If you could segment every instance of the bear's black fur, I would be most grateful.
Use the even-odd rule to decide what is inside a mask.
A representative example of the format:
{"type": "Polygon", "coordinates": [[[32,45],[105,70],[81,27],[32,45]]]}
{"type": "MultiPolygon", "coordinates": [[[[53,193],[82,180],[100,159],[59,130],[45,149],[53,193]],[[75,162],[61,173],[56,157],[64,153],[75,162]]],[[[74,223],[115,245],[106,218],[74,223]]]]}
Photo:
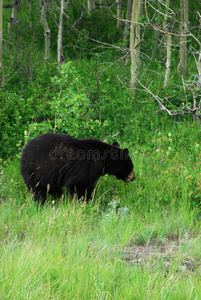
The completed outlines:
{"type": "Polygon", "coordinates": [[[96,139],[78,139],[66,134],[52,133],[42,135],[38,136],[28,142],[24,149],[22,154],[20,167],[21,173],[29,191],[33,193],[35,200],[43,204],[46,199],[46,194],[61,196],[62,192],[62,187],[66,187],[72,198],[76,191],[79,199],[84,196],[89,200],[95,184],[99,177],[105,174],[115,175],[117,179],[121,179],[125,181],[133,181],[135,178],[132,161],[128,155],[128,149],[121,150],[116,142],[113,146],[96,139]]]}

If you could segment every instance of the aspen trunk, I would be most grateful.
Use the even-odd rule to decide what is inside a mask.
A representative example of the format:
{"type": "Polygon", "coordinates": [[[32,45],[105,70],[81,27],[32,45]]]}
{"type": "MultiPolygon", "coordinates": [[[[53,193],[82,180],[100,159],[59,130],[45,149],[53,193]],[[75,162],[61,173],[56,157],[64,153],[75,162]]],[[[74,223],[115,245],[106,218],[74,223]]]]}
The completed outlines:
{"type": "Polygon", "coordinates": [[[3,8],[2,9],[3,0],[0,0],[0,74],[2,74],[1,82],[3,85],[4,81],[3,67],[2,58],[2,32],[3,16],[2,12],[3,8]]]}
{"type": "MultiPolygon", "coordinates": [[[[166,63],[166,68],[165,77],[164,86],[167,86],[169,83],[170,76],[171,60],[171,36],[170,34],[166,34],[166,47],[167,51],[166,56],[167,54],[166,63]]],[[[164,31],[168,32],[168,27],[169,27],[167,22],[168,18],[168,13],[170,2],[170,0],[166,0],[166,8],[167,12],[165,18],[165,22],[164,20],[163,27],[164,31]]]]}
{"type": "MultiPolygon", "coordinates": [[[[154,35],[154,41],[152,49],[151,58],[154,59],[156,58],[156,54],[158,46],[159,40],[159,31],[157,30],[155,30],[154,35]]],[[[161,2],[159,1],[157,1],[157,10],[160,11],[161,11],[161,2]]],[[[159,22],[157,18],[155,22],[155,27],[159,28],[157,27],[159,27],[159,22]]]]}
{"type": "Polygon", "coordinates": [[[164,86],[168,86],[170,78],[170,74],[171,62],[171,35],[167,35],[167,40],[166,38],[167,46],[167,53],[166,66],[166,70],[165,77],[164,86]]]}
{"type": "Polygon", "coordinates": [[[67,6],[68,2],[68,0],[61,0],[61,4],[60,17],[59,25],[58,36],[57,53],[57,59],[58,67],[62,65],[64,62],[64,58],[62,50],[62,34],[63,22],[63,18],[64,10],[67,6]]]}
{"type": "Polygon", "coordinates": [[[119,30],[121,27],[121,0],[117,0],[117,29],[119,30]]]}
{"type": "Polygon", "coordinates": [[[129,22],[131,18],[131,0],[128,0],[127,7],[126,21],[124,30],[124,34],[123,41],[124,39],[124,44],[126,44],[128,36],[130,24],[130,22],[129,22]]]}
{"type": "Polygon", "coordinates": [[[30,17],[30,26],[34,25],[33,24],[32,21],[34,16],[33,13],[33,0],[28,0],[29,15],[30,17]]]}
{"type": "Polygon", "coordinates": [[[130,36],[130,45],[131,65],[131,79],[130,84],[131,88],[134,88],[136,82],[136,78],[139,68],[140,59],[139,54],[139,45],[138,45],[140,42],[140,24],[138,24],[139,19],[140,15],[141,5],[141,0],[133,0],[132,11],[131,19],[130,36]]]}
{"type": "Polygon", "coordinates": [[[20,0],[15,0],[13,4],[12,12],[11,14],[11,18],[7,21],[9,21],[8,30],[9,36],[12,32],[12,29],[15,24],[16,24],[18,15],[19,8],[20,4],[20,0]]]}
{"type": "Polygon", "coordinates": [[[185,78],[187,74],[187,41],[186,37],[188,21],[188,0],[181,0],[181,12],[180,35],[181,33],[180,40],[180,50],[179,52],[180,56],[180,60],[177,68],[179,75],[182,74],[183,74],[185,78]]]}
{"type": "Polygon", "coordinates": [[[45,53],[44,60],[47,64],[49,62],[50,56],[50,29],[49,29],[46,17],[47,9],[47,5],[46,1],[42,0],[41,1],[41,19],[44,30],[45,42],[45,53]]]}
{"type": "Polygon", "coordinates": [[[201,50],[200,48],[199,55],[197,65],[198,73],[198,77],[197,88],[200,89],[201,89],[201,50]]]}
{"type": "Polygon", "coordinates": [[[95,7],[95,1],[93,0],[88,0],[88,13],[90,14],[93,9],[94,11],[95,7]]]}

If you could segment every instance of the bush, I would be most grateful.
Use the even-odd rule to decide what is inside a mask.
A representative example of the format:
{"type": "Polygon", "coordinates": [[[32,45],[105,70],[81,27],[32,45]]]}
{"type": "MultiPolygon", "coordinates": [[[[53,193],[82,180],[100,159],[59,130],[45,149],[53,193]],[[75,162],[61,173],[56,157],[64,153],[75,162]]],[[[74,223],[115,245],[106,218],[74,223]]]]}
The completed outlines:
{"type": "Polygon", "coordinates": [[[0,139],[2,144],[0,151],[0,157],[5,159],[16,154],[21,148],[24,143],[24,132],[28,130],[29,124],[46,120],[50,118],[50,112],[48,107],[47,100],[50,94],[50,90],[48,76],[49,72],[51,74],[50,70],[42,70],[38,69],[37,78],[33,81],[26,85],[21,82],[21,89],[23,89],[23,93],[19,93],[19,86],[7,86],[5,85],[1,92],[0,97],[0,139]]]}

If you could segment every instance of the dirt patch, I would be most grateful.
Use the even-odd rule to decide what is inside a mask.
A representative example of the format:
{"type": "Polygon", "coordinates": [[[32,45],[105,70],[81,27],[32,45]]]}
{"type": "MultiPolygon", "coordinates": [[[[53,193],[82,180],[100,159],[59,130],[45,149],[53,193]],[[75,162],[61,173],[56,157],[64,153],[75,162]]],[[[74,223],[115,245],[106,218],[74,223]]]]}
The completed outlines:
{"type": "Polygon", "coordinates": [[[192,244],[192,240],[187,243],[185,239],[177,240],[179,239],[169,239],[163,242],[151,241],[144,245],[135,244],[127,247],[123,247],[122,252],[122,261],[129,263],[133,263],[133,264],[145,266],[150,265],[154,268],[158,265],[164,266],[165,268],[169,269],[172,262],[178,270],[182,270],[195,271],[198,267],[201,271],[201,262],[194,258],[191,252],[190,245],[192,244]]]}

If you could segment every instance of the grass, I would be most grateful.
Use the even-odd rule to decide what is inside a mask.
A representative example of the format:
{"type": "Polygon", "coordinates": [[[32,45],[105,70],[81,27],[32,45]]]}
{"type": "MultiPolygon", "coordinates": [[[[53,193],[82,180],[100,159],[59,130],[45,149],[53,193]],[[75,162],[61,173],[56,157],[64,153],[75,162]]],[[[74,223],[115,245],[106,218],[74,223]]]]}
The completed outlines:
{"type": "Polygon", "coordinates": [[[201,187],[200,168],[201,164],[200,125],[194,123],[188,124],[168,125],[163,131],[155,130],[152,135],[148,134],[146,143],[142,145],[133,144],[129,151],[134,162],[137,178],[134,183],[126,184],[108,176],[103,177],[97,187],[93,205],[83,205],[69,200],[66,195],[61,201],[50,201],[41,209],[32,201],[31,196],[26,190],[19,172],[19,158],[14,159],[3,168],[2,179],[0,186],[0,299],[145,299],[200,299],[201,289],[200,283],[201,277],[201,246],[200,199],[201,187]]]}
{"type": "MultiPolygon", "coordinates": [[[[67,203],[57,207],[49,205],[38,212],[33,202],[29,201],[24,205],[19,206],[15,203],[1,203],[1,234],[0,299],[164,299],[188,299],[192,294],[194,299],[200,295],[200,255],[201,241],[198,233],[200,229],[197,223],[197,229],[193,231],[192,216],[188,218],[189,212],[183,210],[173,214],[159,214],[154,210],[151,219],[147,216],[142,217],[133,210],[127,215],[119,214],[113,211],[109,214],[106,212],[97,214],[96,218],[89,216],[81,205],[73,203],[67,203]],[[125,248],[127,252],[135,245],[139,247],[149,242],[155,244],[174,239],[178,245],[169,261],[168,268],[166,264],[167,258],[162,256],[154,256],[154,252],[142,261],[132,260],[125,257],[125,248]],[[185,220],[185,230],[183,225],[185,220]],[[185,238],[185,243],[181,241],[185,238]]],[[[137,254],[136,249],[133,255],[137,254]]]]}

